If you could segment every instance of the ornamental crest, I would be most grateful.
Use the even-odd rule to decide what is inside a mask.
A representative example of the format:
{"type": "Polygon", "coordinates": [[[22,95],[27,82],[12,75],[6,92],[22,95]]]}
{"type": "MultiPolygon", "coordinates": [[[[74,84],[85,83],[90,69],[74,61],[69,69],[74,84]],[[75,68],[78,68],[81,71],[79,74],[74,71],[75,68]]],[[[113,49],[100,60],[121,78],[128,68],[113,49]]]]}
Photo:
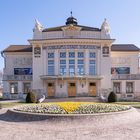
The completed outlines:
{"type": "Polygon", "coordinates": [[[70,25],[62,28],[64,37],[76,37],[80,35],[80,33],[81,27],[73,26],[75,25],[70,24],[70,25]]]}

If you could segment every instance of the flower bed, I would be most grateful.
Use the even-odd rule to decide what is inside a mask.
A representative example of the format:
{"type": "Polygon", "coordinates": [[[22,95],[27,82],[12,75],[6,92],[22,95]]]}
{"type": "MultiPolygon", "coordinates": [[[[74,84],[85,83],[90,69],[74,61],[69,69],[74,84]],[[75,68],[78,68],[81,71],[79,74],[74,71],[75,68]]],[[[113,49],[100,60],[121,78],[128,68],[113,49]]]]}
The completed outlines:
{"type": "Polygon", "coordinates": [[[16,108],[13,110],[24,112],[38,113],[49,114],[86,114],[103,113],[114,112],[123,111],[127,110],[131,108],[130,106],[122,105],[112,104],[102,103],[84,102],[59,102],[55,103],[51,103],[35,104],[24,105],[16,108]]]}

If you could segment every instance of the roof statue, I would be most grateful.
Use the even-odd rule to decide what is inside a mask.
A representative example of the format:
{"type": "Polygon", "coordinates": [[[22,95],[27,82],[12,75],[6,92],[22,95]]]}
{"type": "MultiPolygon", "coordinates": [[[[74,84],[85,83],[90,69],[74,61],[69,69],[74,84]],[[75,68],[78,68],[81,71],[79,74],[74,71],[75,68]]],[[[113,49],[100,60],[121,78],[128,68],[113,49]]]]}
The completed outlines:
{"type": "Polygon", "coordinates": [[[105,17],[103,24],[102,22],[101,30],[105,32],[105,34],[110,34],[110,28],[108,22],[107,24],[107,19],[105,17]]]}
{"type": "Polygon", "coordinates": [[[35,25],[34,30],[37,30],[42,31],[43,29],[43,27],[41,23],[36,19],[35,20],[35,25]]]}

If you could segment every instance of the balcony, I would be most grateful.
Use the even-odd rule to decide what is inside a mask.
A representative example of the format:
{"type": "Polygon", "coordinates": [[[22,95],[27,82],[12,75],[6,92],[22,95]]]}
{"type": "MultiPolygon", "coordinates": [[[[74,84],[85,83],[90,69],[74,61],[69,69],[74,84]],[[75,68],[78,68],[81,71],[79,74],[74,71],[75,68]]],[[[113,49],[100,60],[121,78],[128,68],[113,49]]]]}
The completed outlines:
{"type": "Polygon", "coordinates": [[[3,75],[3,81],[32,81],[32,75],[3,75]]]}
{"type": "Polygon", "coordinates": [[[112,75],[111,79],[114,80],[140,80],[140,74],[116,74],[112,75]]]}
{"type": "Polygon", "coordinates": [[[90,79],[101,80],[103,77],[100,75],[42,75],[39,77],[43,80],[47,80],[56,79],[62,79],[60,80],[67,79],[90,79]]]}

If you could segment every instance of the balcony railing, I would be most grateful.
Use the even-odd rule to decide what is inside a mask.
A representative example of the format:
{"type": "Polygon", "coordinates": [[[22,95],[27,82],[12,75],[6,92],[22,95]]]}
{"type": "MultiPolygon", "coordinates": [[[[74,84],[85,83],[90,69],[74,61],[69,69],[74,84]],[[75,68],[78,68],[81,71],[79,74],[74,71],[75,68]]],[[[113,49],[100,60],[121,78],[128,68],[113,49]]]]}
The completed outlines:
{"type": "Polygon", "coordinates": [[[94,79],[99,80],[103,78],[103,76],[99,75],[41,75],[40,78],[45,80],[46,78],[46,80],[49,79],[47,80],[52,79],[72,79],[70,78],[74,79],[72,78],[79,79],[94,79]]]}
{"type": "Polygon", "coordinates": [[[113,75],[112,76],[112,80],[140,80],[140,74],[115,74],[113,75]]]}
{"type": "Polygon", "coordinates": [[[3,75],[3,81],[31,81],[32,79],[32,75],[3,75]]]}

